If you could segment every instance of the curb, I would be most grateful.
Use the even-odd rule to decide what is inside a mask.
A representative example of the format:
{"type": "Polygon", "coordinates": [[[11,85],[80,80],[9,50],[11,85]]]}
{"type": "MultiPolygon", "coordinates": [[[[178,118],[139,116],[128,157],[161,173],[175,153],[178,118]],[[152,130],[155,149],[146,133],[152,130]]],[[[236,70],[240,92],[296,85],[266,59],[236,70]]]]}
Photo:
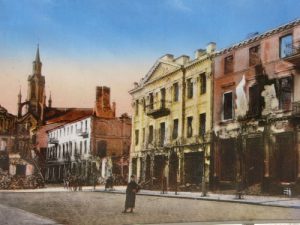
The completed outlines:
{"type": "MultiPolygon", "coordinates": [[[[175,195],[168,195],[145,193],[138,193],[137,195],[151,196],[154,197],[174,198],[185,199],[198,200],[209,201],[220,202],[235,203],[252,205],[267,206],[273,207],[288,208],[300,209],[300,206],[279,205],[275,204],[266,204],[258,202],[253,202],[237,200],[224,199],[220,199],[204,197],[194,197],[175,195]]],[[[94,192],[99,192],[111,194],[125,194],[125,192],[121,191],[114,190],[114,191],[97,190],[94,192]]]]}

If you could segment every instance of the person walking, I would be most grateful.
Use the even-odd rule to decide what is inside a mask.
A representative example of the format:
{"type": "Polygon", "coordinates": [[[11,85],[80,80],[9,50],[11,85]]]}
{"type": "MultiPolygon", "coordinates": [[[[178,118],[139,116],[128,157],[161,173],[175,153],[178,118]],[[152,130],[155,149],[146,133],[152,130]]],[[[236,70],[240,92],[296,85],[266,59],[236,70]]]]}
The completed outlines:
{"type": "Polygon", "coordinates": [[[126,193],[125,207],[124,211],[121,212],[126,213],[129,208],[131,210],[128,212],[132,213],[134,208],[135,208],[135,204],[136,194],[140,189],[140,186],[136,183],[134,174],[133,176],[132,174],[130,181],[127,186],[126,193]]]}

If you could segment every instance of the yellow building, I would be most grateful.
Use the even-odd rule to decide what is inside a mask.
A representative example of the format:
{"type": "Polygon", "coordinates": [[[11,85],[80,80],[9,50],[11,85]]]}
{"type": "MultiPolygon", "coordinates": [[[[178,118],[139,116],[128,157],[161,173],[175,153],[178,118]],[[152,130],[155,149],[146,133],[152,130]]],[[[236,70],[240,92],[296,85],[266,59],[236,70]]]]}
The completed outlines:
{"type": "Polygon", "coordinates": [[[189,57],[184,55],[176,58],[169,54],[162,57],[157,61],[146,75],[139,83],[135,83],[134,89],[129,92],[132,96],[134,111],[132,129],[132,144],[130,156],[130,174],[135,174],[140,181],[146,181],[159,188],[164,182],[170,188],[178,184],[191,184],[200,185],[202,180],[203,174],[205,174],[205,181],[209,183],[210,153],[210,145],[212,125],[212,80],[211,73],[212,56],[215,49],[215,43],[211,43],[207,45],[206,50],[200,49],[195,52],[195,59],[191,60],[189,57]]]}

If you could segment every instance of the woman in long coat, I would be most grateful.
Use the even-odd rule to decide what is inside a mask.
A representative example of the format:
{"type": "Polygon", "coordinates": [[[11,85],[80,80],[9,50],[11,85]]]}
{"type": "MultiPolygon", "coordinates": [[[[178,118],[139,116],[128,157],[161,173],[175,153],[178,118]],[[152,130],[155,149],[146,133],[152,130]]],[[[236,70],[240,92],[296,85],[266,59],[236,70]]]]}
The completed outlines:
{"type": "Polygon", "coordinates": [[[136,193],[138,192],[140,188],[138,184],[135,181],[135,176],[133,175],[132,174],[131,179],[127,186],[126,193],[125,209],[124,209],[123,213],[126,213],[129,208],[131,213],[132,213],[135,206],[136,193]]]}

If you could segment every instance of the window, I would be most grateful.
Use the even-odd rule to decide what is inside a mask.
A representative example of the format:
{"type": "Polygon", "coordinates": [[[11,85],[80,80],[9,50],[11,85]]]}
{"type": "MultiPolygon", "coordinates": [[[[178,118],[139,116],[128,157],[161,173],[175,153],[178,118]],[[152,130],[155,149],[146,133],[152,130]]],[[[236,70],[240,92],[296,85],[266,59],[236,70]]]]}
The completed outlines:
{"type": "Polygon", "coordinates": [[[292,77],[284,77],[286,78],[281,78],[279,81],[279,108],[283,110],[290,110],[291,108],[292,87],[292,77]]]}
{"type": "Polygon", "coordinates": [[[135,130],[135,145],[138,145],[139,141],[139,130],[135,130]]]}
{"type": "Polygon", "coordinates": [[[280,58],[284,58],[292,54],[292,50],[293,38],[291,34],[284,36],[280,38],[280,54],[279,52],[280,58]]]}
{"type": "Polygon", "coordinates": [[[193,97],[193,86],[192,79],[190,78],[188,79],[187,80],[187,98],[189,98],[189,99],[193,97]]]}
{"type": "Polygon", "coordinates": [[[231,55],[224,58],[224,73],[227,74],[225,73],[229,73],[233,72],[233,55],[231,55]]]}
{"type": "Polygon", "coordinates": [[[142,141],[144,144],[145,140],[145,128],[143,128],[142,133],[143,131],[142,136],[142,141]]]}
{"type": "Polygon", "coordinates": [[[166,89],[164,88],[162,88],[160,92],[161,92],[161,108],[165,108],[165,103],[166,89]]]}
{"type": "Polygon", "coordinates": [[[135,103],[135,115],[138,115],[139,111],[139,100],[136,100],[135,103]]]}
{"type": "Polygon", "coordinates": [[[173,127],[172,138],[175,139],[178,137],[178,130],[179,120],[177,119],[176,118],[173,122],[173,127]]]}
{"type": "Polygon", "coordinates": [[[87,141],[85,139],[84,144],[84,152],[86,155],[87,151],[87,141]]]}
{"type": "Polygon", "coordinates": [[[259,64],[260,62],[260,45],[259,45],[249,48],[249,66],[253,66],[259,64]]]}
{"type": "Polygon", "coordinates": [[[82,141],[80,141],[80,151],[79,149],[80,152],[80,156],[82,153],[82,141]]]}
{"type": "Polygon", "coordinates": [[[201,115],[200,113],[199,120],[199,124],[200,122],[199,127],[199,135],[201,135],[201,136],[205,134],[206,130],[206,113],[202,113],[201,115]]]}
{"type": "Polygon", "coordinates": [[[153,93],[150,93],[149,96],[149,108],[152,109],[153,109],[154,99],[153,93]]]}
{"type": "Polygon", "coordinates": [[[164,145],[165,135],[165,123],[163,122],[164,123],[160,123],[160,145],[163,146],[164,145]]]}
{"type": "Polygon", "coordinates": [[[223,119],[225,120],[232,119],[233,117],[233,103],[232,92],[227,92],[229,93],[224,93],[223,98],[223,119]]]}
{"type": "Polygon", "coordinates": [[[251,116],[256,116],[260,114],[262,108],[261,97],[262,99],[261,94],[259,90],[259,88],[257,84],[252,85],[254,86],[249,87],[249,108],[248,115],[251,116]]]}
{"type": "Polygon", "coordinates": [[[176,84],[173,84],[173,101],[175,102],[179,101],[179,87],[178,83],[174,83],[176,84]]]}
{"type": "Polygon", "coordinates": [[[152,143],[153,141],[153,126],[149,126],[149,135],[148,139],[149,143],[152,143]]]}
{"type": "Polygon", "coordinates": [[[203,73],[201,74],[200,75],[200,94],[205,94],[206,92],[206,75],[207,74],[203,73]]]}
{"type": "Polygon", "coordinates": [[[187,137],[192,137],[193,133],[192,125],[193,119],[193,117],[188,117],[187,120],[187,137]]]}

